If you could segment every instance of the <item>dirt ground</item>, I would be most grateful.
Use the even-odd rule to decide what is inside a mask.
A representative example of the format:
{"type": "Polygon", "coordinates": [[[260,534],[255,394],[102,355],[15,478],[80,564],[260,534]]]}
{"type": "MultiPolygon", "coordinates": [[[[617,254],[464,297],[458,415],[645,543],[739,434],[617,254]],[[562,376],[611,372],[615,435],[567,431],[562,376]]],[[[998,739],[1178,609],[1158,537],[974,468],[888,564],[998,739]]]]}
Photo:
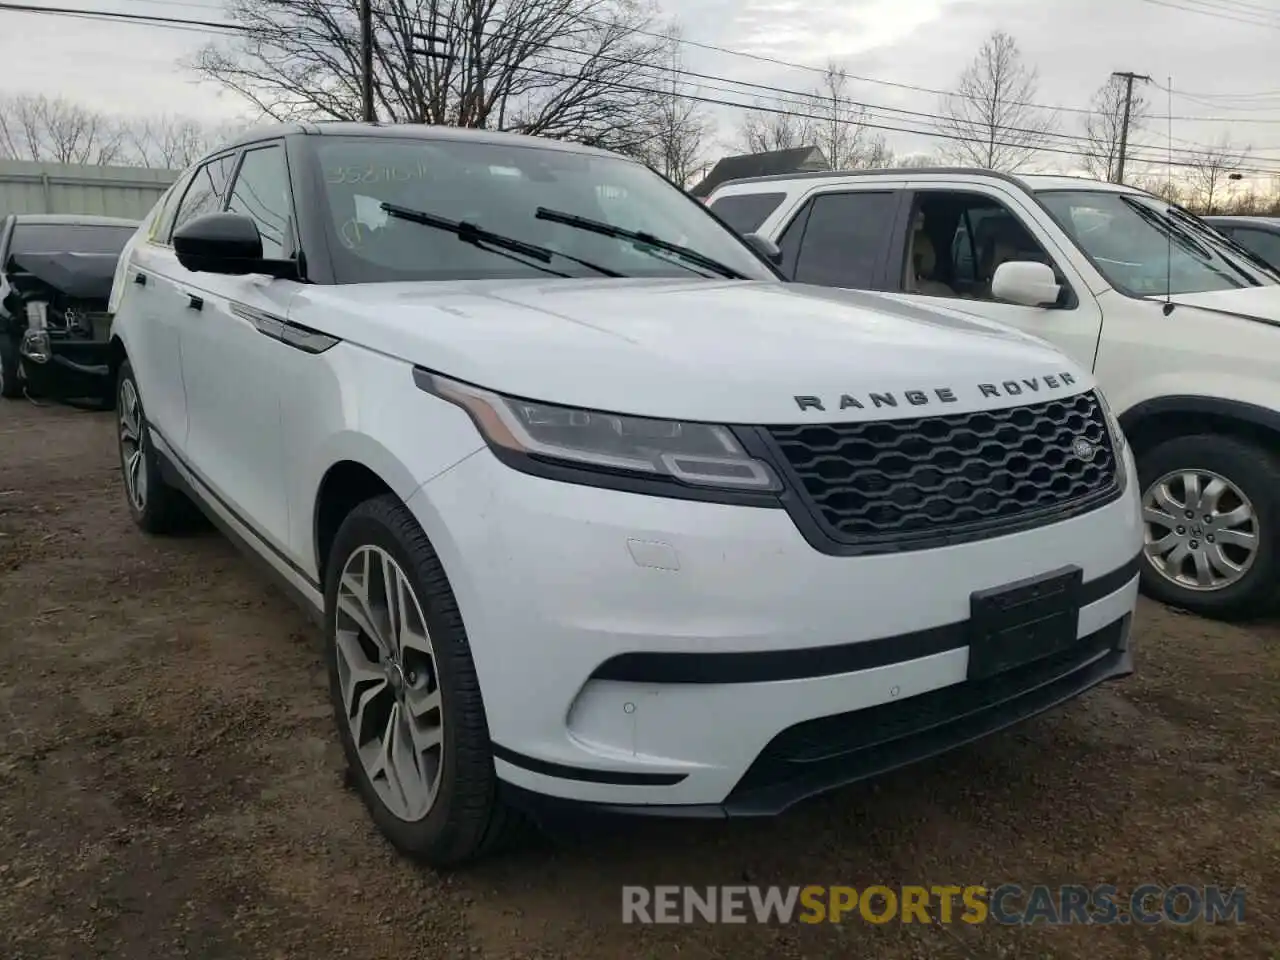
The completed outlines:
{"type": "Polygon", "coordinates": [[[630,824],[571,838],[533,838],[502,859],[443,877],[405,863],[377,836],[344,780],[320,663],[318,633],[215,532],[177,540],[146,539],[129,521],[118,480],[112,416],[17,401],[0,405],[0,957],[225,958],[683,958],[1000,958],[1280,958],[1280,624],[1228,628],[1143,603],[1136,638],[1138,674],[986,742],[763,822],[630,824]],[[621,923],[622,884],[964,884],[984,883],[1241,884],[1249,889],[1245,925],[1027,928],[903,924],[634,926],[621,923]]]}

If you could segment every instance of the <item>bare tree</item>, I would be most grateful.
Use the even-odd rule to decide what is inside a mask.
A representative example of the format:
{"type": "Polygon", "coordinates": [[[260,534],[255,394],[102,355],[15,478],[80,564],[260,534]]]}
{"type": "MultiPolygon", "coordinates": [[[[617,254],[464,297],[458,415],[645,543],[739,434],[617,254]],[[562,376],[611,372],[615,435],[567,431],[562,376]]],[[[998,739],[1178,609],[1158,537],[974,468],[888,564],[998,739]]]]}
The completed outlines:
{"type": "Polygon", "coordinates": [[[230,125],[208,125],[192,118],[162,115],[128,122],[123,127],[123,150],[130,159],[144,166],[168,169],[185,169],[222,141],[226,140],[233,131],[230,125]]]}
{"type": "Polygon", "coordinates": [[[1010,172],[1026,167],[1038,149],[1045,146],[1056,118],[1053,112],[1040,109],[1033,104],[1038,88],[1038,72],[1024,64],[1016,41],[1004,32],[995,30],[983,44],[975,58],[960,76],[956,92],[942,96],[937,131],[946,139],[940,151],[956,162],[988,169],[1010,172]]]}
{"type": "MultiPolygon", "coordinates": [[[[1122,78],[1112,77],[1095,91],[1091,100],[1090,111],[1085,121],[1086,141],[1082,158],[1082,165],[1089,175],[1108,182],[1118,182],[1120,147],[1124,133],[1126,84],[1122,78]]],[[[1136,91],[1130,103],[1129,116],[1129,143],[1132,144],[1132,134],[1143,126],[1147,118],[1148,104],[1146,98],[1136,91]]]]}
{"type": "Polygon", "coordinates": [[[670,34],[672,41],[670,67],[658,82],[660,96],[655,100],[648,138],[638,153],[643,160],[680,186],[685,186],[702,166],[708,142],[714,131],[715,124],[702,104],[680,94],[680,80],[682,65],[678,43],[678,34],[674,31],[670,34]]]}
{"type": "Polygon", "coordinates": [[[816,145],[822,150],[834,171],[884,166],[886,159],[892,156],[886,145],[883,135],[876,134],[866,127],[866,109],[864,105],[849,101],[847,94],[848,78],[847,71],[833,62],[828,65],[822,84],[812,95],[813,107],[809,112],[822,118],[813,122],[813,134],[816,145]]]}
{"type": "Polygon", "coordinates": [[[1188,158],[1189,165],[1186,174],[1189,201],[1205,214],[1213,214],[1226,191],[1226,185],[1232,174],[1238,170],[1250,148],[1237,149],[1232,146],[1228,137],[1224,136],[1218,143],[1188,158]]]}
{"type": "Polygon", "coordinates": [[[1166,175],[1160,174],[1152,174],[1145,177],[1136,178],[1133,185],[1150,193],[1169,203],[1184,205],[1187,200],[1185,187],[1176,180],[1166,175]]]}
{"type": "Polygon", "coordinates": [[[941,163],[938,157],[928,153],[916,153],[903,156],[897,160],[897,166],[904,168],[926,168],[940,166],[941,163]]]}
{"type": "Polygon", "coordinates": [[[866,125],[866,107],[847,97],[848,71],[833,62],[828,65],[822,83],[798,101],[793,111],[753,110],[747,112],[739,126],[739,146],[751,154],[810,146],[818,147],[833,170],[883,167],[892,161],[893,154],[882,135],[872,133],[866,125]]]}
{"type": "Polygon", "coordinates": [[[115,162],[119,157],[122,138],[120,126],[109,117],[60,97],[21,94],[0,99],[0,152],[7,158],[74,164],[106,165],[115,162]]]}
{"type": "Polygon", "coordinates": [[[758,153],[792,149],[816,145],[817,136],[813,121],[795,113],[759,110],[749,110],[745,114],[739,127],[737,148],[747,153],[758,153]]]}
{"type": "Polygon", "coordinates": [[[860,156],[860,168],[865,169],[881,169],[894,166],[897,161],[897,154],[887,143],[882,134],[877,134],[869,140],[860,156]]]}
{"type": "MultiPolygon", "coordinates": [[[[670,41],[637,32],[653,27],[653,8],[644,0],[380,0],[375,5],[375,103],[380,120],[429,123],[513,131],[574,140],[636,153],[643,144],[647,121],[652,118],[656,98],[652,73],[666,65],[670,41]],[[428,43],[419,34],[440,36],[436,49],[450,58],[425,56],[418,52],[428,43]]],[[[209,44],[194,64],[202,74],[238,92],[271,118],[359,119],[362,101],[359,0],[230,0],[229,16],[241,30],[240,37],[209,44]]]]}

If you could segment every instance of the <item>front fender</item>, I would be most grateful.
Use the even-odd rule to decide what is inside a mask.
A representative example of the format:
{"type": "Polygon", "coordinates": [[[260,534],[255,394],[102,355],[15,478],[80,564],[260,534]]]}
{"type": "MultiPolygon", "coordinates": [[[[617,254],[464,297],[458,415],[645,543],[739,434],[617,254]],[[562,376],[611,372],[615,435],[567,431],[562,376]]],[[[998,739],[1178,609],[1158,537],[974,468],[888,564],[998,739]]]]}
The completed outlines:
{"type": "MultiPolygon", "coordinates": [[[[1280,411],[1275,407],[1229,397],[1194,394],[1175,394],[1156,397],[1135,404],[1118,416],[1125,434],[1137,434],[1144,423],[1157,417],[1194,414],[1213,416],[1245,423],[1268,430],[1280,436],[1280,411]]],[[[1277,392],[1272,386],[1271,393],[1277,392]]]]}

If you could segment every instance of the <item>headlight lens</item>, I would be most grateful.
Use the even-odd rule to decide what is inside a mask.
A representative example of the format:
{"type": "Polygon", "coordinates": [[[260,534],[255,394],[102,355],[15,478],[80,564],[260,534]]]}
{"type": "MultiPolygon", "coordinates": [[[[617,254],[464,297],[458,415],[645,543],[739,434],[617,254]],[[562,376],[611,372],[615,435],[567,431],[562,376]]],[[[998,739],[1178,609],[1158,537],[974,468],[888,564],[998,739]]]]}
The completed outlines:
{"type": "Polygon", "coordinates": [[[466,409],[488,442],[514,452],[609,471],[617,471],[671,479],[697,486],[759,492],[778,492],[782,486],[768,465],[747,455],[730,430],[724,426],[627,416],[511,398],[433,374],[425,374],[433,393],[466,409]]]}
{"type": "Polygon", "coordinates": [[[1095,389],[1095,394],[1102,410],[1111,436],[1112,442],[1118,454],[1123,453],[1127,446],[1127,440],[1120,425],[1103,393],[1100,389],[1095,389]]]}
{"type": "Polygon", "coordinates": [[[1126,488],[1128,479],[1126,467],[1126,460],[1127,440],[1117,418],[1114,415],[1105,397],[1100,389],[1095,389],[1095,395],[1102,410],[1112,443],[1116,464],[1116,471],[1117,481],[1121,489],[1126,488]]]}

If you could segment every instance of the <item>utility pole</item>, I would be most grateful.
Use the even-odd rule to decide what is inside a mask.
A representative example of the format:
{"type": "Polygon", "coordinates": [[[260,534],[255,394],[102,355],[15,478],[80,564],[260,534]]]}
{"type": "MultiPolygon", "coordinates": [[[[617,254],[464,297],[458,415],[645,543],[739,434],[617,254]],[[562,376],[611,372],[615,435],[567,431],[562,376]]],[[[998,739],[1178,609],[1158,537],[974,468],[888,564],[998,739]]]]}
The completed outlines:
{"type": "Polygon", "coordinates": [[[363,121],[371,123],[376,121],[374,90],[373,49],[373,27],[372,0],[361,0],[360,10],[361,30],[362,34],[361,43],[363,109],[363,121]]]}
{"type": "Polygon", "coordinates": [[[1115,181],[1122,184],[1124,180],[1124,170],[1126,155],[1128,129],[1129,131],[1133,84],[1135,80],[1152,81],[1149,76],[1126,72],[1114,71],[1111,77],[1125,79],[1126,87],[1123,116],[1115,181]]]}

